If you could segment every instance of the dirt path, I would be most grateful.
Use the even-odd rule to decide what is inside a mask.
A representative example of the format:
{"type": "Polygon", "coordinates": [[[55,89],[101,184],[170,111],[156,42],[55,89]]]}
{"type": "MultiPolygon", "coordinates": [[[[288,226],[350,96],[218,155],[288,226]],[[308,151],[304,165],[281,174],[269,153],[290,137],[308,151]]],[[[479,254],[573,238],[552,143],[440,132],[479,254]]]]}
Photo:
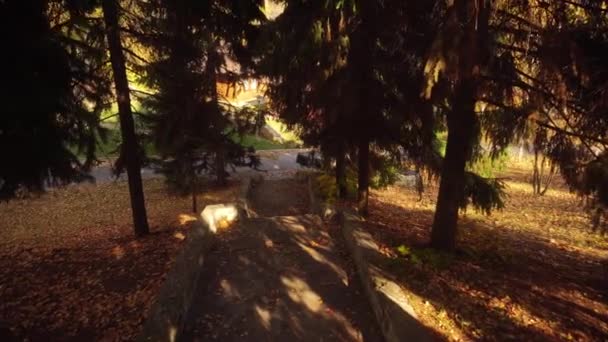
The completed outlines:
{"type": "Polygon", "coordinates": [[[251,196],[252,204],[252,209],[258,216],[263,217],[302,215],[310,212],[309,196],[307,192],[307,183],[301,182],[290,179],[279,179],[277,180],[267,180],[253,188],[251,196]]]}
{"type": "Polygon", "coordinates": [[[330,228],[315,215],[305,214],[308,208],[306,187],[293,180],[266,181],[255,189],[253,195],[253,208],[266,215],[289,214],[293,216],[265,217],[250,219],[222,235],[217,249],[212,252],[206,260],[198,291],[187,319],[183,340],[194,341],[381,341],[381,335],[376,326],[372,311],[359,287],[358,279],[352,273],[330,228]]]}

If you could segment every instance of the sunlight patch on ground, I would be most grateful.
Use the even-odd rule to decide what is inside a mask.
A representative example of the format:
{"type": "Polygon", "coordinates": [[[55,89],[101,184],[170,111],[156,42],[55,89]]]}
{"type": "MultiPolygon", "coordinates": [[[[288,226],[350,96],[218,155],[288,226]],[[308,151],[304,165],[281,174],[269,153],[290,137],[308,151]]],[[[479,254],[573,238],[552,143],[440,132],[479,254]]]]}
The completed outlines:
{"type": "Polygon", "coordinates": [[[254,308],[258,319],[260,323],[266,330],[270,331],[271,325],[271,315],[269,310],[263,308],[256,304],[254,308]]]}
{"type": "Polygon", "coordinates": [[[119,260],[120,259],[122,259],[126,253],[123,247],[121,246],[117,246],[113,248],[111,252],[114,257],[119,260]]]}
{"type": "Polygon", "coordinates": [[[171,326],[169,333],[169,340],[170,342],[174,342],[176,341],[177,333],[177,328],[173,326],[171,326]]]}
{"type": "Polygon", "coordinates": [[[350,321],[341,313],[333,310],[325,304],[321,297],[316,292],[312,291],[307,283],[300,278],[292,276],[282,276],[281,281],[285,287],[288,295],[292,301],[303,305],[312,312],[318,314],[327,319],[335,321],[341,325],[344,330],[350,337],[354,341],[361,341],[362,337],[360,332],[354,328],[350,321]]]}
{"type": "Polygon", "coordinates": [[[272,240],[266,237],[264,239],[264,243],[267,248],[273,248],[274,246],[274,244],[272,240]]]}
{"type": "Polygon", "coordinates": [[[223,278],[220,282],[220,286],[225,297],[232,299],[237,299],[241,297],[239,292],[238,289],[231,285],[229,281],[223,278]]]}
{"type": "Polygon", "coordinates": [[[302,304],[307,307],[309,311],[316,313],[320,311],[323,305],[323,301],[319,295],[310,289],[309,285],[304,281],[298,277],[290,276],[281,276],[281,281],[286,288],[289,298],[296,303],[302,304]]]}
{"type": "Polygon", "coordinates": [[[278,217],[273,220],[282,226],[280,227],[284,227],[291,231],[295,233],[306,233],[306,228],[302,224],[298,218],[294,217],[278,217]]]}
{"type": "MultiPolygon", "coordinates": [[[[505,183],[508,192],[519,192],[525,194],[537,196],[533,194],[531,183],[529,183],[518,181],[506,181],[505,183]]],[[[544,196],[557,198],[570,199],[575,199],[577,195],[573,193],[564,188],[550,187],[549,188],[544,196]]]]}
{"type": "Polygon", "coordinates": [[[373,251],[380,252],[380,250],[378,246],[373,240],[367,232],[361,230],[357,230],[355,231],[354,231],[353,235],[359,245],[364,248],[369,249],[373,251]]]}
{"type": "MultiPolygon", "coordinates": [[[[450,264],[444,267],[434,265],[432,260],[421,260],[386,254],[387,268],[399,275],[399,282],[406,290],[414,309],[425,325],[432,327],[450,340],[475,340],[494,337],[498,334],[519,340],[594,340],[608,333],[608,305],[601,294],[608,255],[608,239],[594,231],[580,198],[569,192],[562,179],[556,178],[544,197],[533,194],[531,185],[526,182],[526,170],[516,174],[509,168],[504,209],[495,211],[489,216],[470,210],[460,215],[458,243],[459,253],[450,256],[450,264]]],[[[367,230],[376,238],[380,238],[380,249],[394,249],[402,244],[417,246],[429,243],[437,195],[437,184],[427,184],[421,201],[415,190],[396,187],[370,193],[370,217],[367,230]]]]}
{"type": "Polygon", "coordinates": [[[179,224],[182,226],[186,225],[197,220],[198,219],[194,216],[189,214],[180,214],[178,217],[179,224]]]}
{"type": "Polygon", "coordinates": [[[340,267],[328,259],[320,253],[314,249],[304,244],[297,242],[298,246],[304,251],[311,256],[314,260],[318,262],[326,265],[332,269],[337,276],[342,282],[343,284],[348,285],[348,278],[346,273],[343,268],[340,267]]]}

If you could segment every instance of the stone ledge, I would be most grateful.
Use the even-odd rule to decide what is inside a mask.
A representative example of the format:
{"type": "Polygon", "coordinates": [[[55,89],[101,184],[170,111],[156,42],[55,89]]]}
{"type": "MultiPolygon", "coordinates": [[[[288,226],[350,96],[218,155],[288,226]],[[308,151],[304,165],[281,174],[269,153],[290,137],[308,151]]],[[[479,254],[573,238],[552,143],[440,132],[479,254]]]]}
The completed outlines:
{"type": "Polygon", "coordinates": [[[152,307],[137,341],[168,341],[173,342],[178,340],[184,326],[184,320],[190,308],[202,270],[206,254],[216,242],[215,228],[219,220],[233,221],[242,218],[249,217],[249,205],[248,198],[253,182],[249,177],[242,180],[237,204],[228,205],[224,204],[206,206],[200,217],[193,225],[189,233],[185,245],[176,258],[174,266],[169,272],[152,307]]]}
{"type": "Polygon", "coordinates": [[[363,286],[364,292],[371,305],[385,339],[388,342],[419,341],[432,341],[437,340],[430,331],[417,320],[416,315],[400,285],[392,280],[390,276],[370,261],[372,258],[371,254],[379,250],[378,246],[371,235],[362,226],[363,220],[352,211],[345,210],[338,213],[340,223],[347,247],[350,253],[363,286]]]}
{"type": "Polygon", "coordinates": [[[189,309],[203,265],[206,253],[215,242],[215,237],[204,222],[197,220],[190,231],[185,245],[182,250],[177,256],[173,267],[169,272],[162,286],[156,301],[152,307],[137,341],[176,341],[183,328],[185,316],[189,309]]]}

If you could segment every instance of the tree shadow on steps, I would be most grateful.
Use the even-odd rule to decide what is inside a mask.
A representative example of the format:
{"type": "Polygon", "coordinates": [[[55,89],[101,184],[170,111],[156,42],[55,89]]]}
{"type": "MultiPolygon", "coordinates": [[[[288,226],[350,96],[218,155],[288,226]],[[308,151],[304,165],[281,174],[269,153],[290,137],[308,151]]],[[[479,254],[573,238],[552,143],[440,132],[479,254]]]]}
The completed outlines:
{"type": "Polygon", "coordinates": [[[181,340],[192,341],[244,341],[383,341],[382,336],[350,263],[345,262],[331,235],[317,217],[310,215],[299,217],[287,217],[271,219],[253,219],[238,226],[221,237],[218,248],[207,258],[194,301],[186,320],[186,326],[181,340]]]}

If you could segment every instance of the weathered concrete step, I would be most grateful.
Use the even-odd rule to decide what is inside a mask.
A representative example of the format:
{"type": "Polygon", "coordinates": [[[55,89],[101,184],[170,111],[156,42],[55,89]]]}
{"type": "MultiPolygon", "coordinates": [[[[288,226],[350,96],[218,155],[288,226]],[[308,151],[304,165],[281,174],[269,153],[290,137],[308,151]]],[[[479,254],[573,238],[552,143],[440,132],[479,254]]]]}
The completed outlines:
{"type": "Polygon", "coordinates": [[[371,311],[361,296],[357,282],[350,280],[344,261],[324,227],[320,218],[314,214],[293,216],[263,217],[245,219],[221,238],[217,248],[210,254],[205,266],[193,304],[186,318],[187,322],[182,340],[187,341],[380,341],[382,336],[377,330],[371,311]]]}
{"type": "Polygon", "coordinates": [[[285,179],[280,180],[265,180],[254,185],[249,193],[249,198],[251,205],[250,209],[254,215],[259,217],[280,216],[291,216],[304,215],[311,212],[310,203],[310,198],[308,190],[307,180],[285,179]]]}

